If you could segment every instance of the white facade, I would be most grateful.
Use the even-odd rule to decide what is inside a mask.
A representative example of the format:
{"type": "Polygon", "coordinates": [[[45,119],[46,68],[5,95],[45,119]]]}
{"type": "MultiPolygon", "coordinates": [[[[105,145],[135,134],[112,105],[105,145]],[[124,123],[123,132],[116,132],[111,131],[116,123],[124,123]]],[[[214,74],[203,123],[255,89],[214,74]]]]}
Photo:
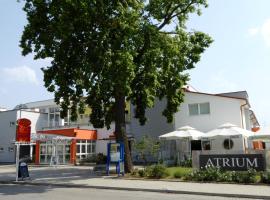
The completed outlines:
{"type": "MultiPolygon", "coordinates": [[[[230,123],[242,128],[249,130],[252,128],[249,112],[249,107],[248,100],[243,98],[233,97],[218,95],[208,94],[190,91],[185,92],[184,102],[181,104],[178,112],[174,114],[174,118],[173,123],[169,124],[166,119],[162,114],[162,112],[166,105],[166,101],[164,100],[161,101],[157,100],[153,108],[146,110],[146,116],[148,120],[144,126],[140,125],[137,119],[133,118],[131,119],[130,130],[131,128],[131,133],[135,138],[139,138],[143,135],[150,135],[154,137],[157,137],[161,135],[175,130],[181,127],[186,126],[190,126],[202,132],[207,132],[216,128],[225,123],[230,123]],[[195,115],[190,114],[189,105],[195,105],[198,104],[209,104],[209,113],[205,114],[200,114],[195,115]]],[[[134,116],[134,106],[131,106],[131,116],[134,116]]]]}
{"type": "MultiPolygon", "coordinates": [[[[190,90],[185,93],[184,101],[181,105],[178,112],[175,113],[173,123],[169,124],[162,114],[167,102],[164,100],[156,102],[154,107],[146,110],[146,116],[148,120],[144,126],[140,125],[137,119],[134,118],[134,106],[131,105],[130,114],[131,118],[127,124],[127,134],[132,136],[136,139],[140,138],[144,135],[150,135],[156,138],[161,135],[175,130],[180,127],[185,126],[190,126],[202,132],[207,132],[220,126],[225,123],[231,123],[248,130],[253,127],[250,121],[250,107],[247,97],[241,95],[246,93],[239,92],[235,94],[233,93],[228,93],[217,95],[201,93],[192,88],[190,90]],[[198,114],[191,114],[190,111],[189,105],[204,104],[209,105],[209,108],[199,111],[198,114]]],[[[37,130],[48,129],[52,128],[52,129],[68,127],[78,127],[82,129],[86,129],[93,130],[94,128],[89,122],[89,116],[82,116],[78,122],[70,122],[69,117],[62,119],[60,117],[60,107],[52,100],[41,101],[23,104],[23,106],[27,107],[27,110],[15,110],[3,112],[0,112],[0,134],[1,138],[0,145],[0,162],[14,162],[15,154],[9,147],[12,147],[12,143],[15,139],[16,129],[16,120],[20,118],[27,118],[31,120],[32,135],[33,139],[37,130]],[[1,147],[5,150],[1,152],[1,147]]],[[[112,124],[110,130],[105,129],[97,129],[98,139],[96,143],[96,153],[102,153],[106,154],[106,149],[108,140],[100,140],[108,137],[114,133],[114,124],[112,124]]],[[[245,145],[236,140],[235,145],[241,149],[245,145]]],[[[216,143],[212,145],[216,149],[222,149],[222,144],[216,143]]]]}
{"type": "MultiPolygon", "coordinates": [[[[210,151],[212,154],[234,154],[241,154],[245,153],[246,149],[250,148],[252,147],[247,138],[245,138],[241,136],[225,137],[227,136],[217,136],[219,137],[215,137],[208,140],[202,140],[202,144],[205,142],[209,141],[210,143],[211,148],[210,151]],[[231,140],[231,148],[227,149],[224,146],[224,141],[226,140],[231,140]]],[[[202,150],[205,152],[205,151],[203,148],[202,150]]]]}
{"type": "Polygon", "coordinates": [[[22,118],[26,118],[30,120],[32,124],[31,125],[31,138],[34,138],[36,134],[37,130],[39,130],[43,126],[46,121],[46,115],[41,113],[23,110],[12,110],[8,111],[0,112],[0,138],[1,136],[0,145],[0,163],[3,162],[15,162],[15,147],[14,143],[16,138],[16,123],[18,119],[22,118]]]}
{"type": "Polygon", "coordinates": [[[10,111],[0,112],[0,138],[1,136],[0,145],[0,162],[14,162],[15,160],[15,148],[13,142],[14,140],[15,142],[16,132],[16,127],[17,111],[13,110],[14,111],[10,111]]]}
{"type": "Polygon", "coordinates": [[[186,92],[185,95],[184,101],[181,105],[179,111],[175,114],[174,121],[174,129],[184,126],[190,126],[198,130],[203,132],[207,132],[216,128],[221,125],[229,122],[229,123],[237,125],[239,127],[246,129],[246,128],[251,129],[245,124],[249,123],[248,116],[245,115],[244,106],[246,104],[246,100],[242,99],[233,98],[218,96],[207,94],[190,92],[186,92]],[[189,111],[189,104],[200,104],[202,103],[209,103],[210,107],[210,111],[209,114],[205,114],[191,115],[189,111]]]}

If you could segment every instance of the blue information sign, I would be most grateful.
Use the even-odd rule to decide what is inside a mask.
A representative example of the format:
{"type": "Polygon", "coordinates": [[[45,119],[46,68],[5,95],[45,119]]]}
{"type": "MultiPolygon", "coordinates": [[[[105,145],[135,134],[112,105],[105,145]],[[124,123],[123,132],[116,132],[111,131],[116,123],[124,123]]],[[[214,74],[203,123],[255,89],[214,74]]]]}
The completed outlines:
{"type": "Polygon", "coordinates": [[[109,174],[110,165],[111,163],[116,165],[116,172],[119,176],[120,174],[124,175],[124,144],[122,143],[108,143],[107,148],[107,164],[106,168],[107,174],[108,176],[109,174]]]}

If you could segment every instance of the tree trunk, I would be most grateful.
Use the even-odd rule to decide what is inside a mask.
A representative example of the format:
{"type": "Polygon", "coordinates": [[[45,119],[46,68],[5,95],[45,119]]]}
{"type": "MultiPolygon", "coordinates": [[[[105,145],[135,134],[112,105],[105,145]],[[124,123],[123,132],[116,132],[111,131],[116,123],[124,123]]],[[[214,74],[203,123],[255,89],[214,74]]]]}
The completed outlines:
{"type": "Polygon", "coordinates": [[[131,172],[133,168],[133,164],[131,159],[131,155],[128,143],[128,139],[126,133],[125,113],[125,96],[123,95],[117,95],[115,99],[115,106],[115,129],[116,141],[118,142],[122,142],[124,145],[124,149],[125,155],[124,160],[125,158],[125,171],[126,173],[130,173],[131,172]]]}

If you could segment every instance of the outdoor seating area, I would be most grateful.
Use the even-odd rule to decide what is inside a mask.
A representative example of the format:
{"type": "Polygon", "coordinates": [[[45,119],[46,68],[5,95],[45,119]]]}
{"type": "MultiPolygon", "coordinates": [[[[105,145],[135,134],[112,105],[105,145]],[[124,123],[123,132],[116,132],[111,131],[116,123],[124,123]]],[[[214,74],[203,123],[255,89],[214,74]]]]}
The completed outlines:
{"type": "Polygon", "coordinates": [[[203,154],[249,154],[255,151],[259,151],[263,152],[270,149],[270,132],[265,129],[254,132],[241,128],[229,123],[225,123],[215,129],[205,133],[199,131],[189,126],[180,127],[175,131],[167,133],[158,137],[161,143],[161,149],[160,156],[164,163],[171,166],[175,165],[178,166],[182,162],[192,159],[192,151],[198,151],[203,154]]]}

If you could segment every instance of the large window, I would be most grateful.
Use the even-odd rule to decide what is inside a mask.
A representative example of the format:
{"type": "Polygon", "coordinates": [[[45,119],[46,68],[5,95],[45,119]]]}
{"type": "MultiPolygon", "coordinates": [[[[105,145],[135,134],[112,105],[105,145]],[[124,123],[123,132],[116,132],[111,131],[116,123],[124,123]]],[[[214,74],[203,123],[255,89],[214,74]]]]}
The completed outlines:
{"type": "MultiPolygon", "coordinates": [[[[64,142],[56,144],[55,147],[55,155],[57,156],[58,164],[66,164],[70,162],[70,142],[68,141],[64,141],[64,142]]],[[[51,158],[54,153],[54,146],[51,141],[46,141],[48,142],[41,142],[40,147],[40,163],[43,164],[50,164],[51,162],[51,158]]]]}
{"type": "Polygon", "coordinates": [[[60,115],[60,109],[57,107],[51,107],[53,108],[49,108],[49,127],[57,127],[61,125],[60,120],[61,122],[60,115]]]}
{"type": "Polygon", "coordinates": [[[188,105],[189,113],[189,115],[193,116],[195,115],[199,115],[210,114],[210,105],[207,101],[207,103],[203,103],[191,104],[188,105]]]}
{"type": "Polygon", "coordinates": [[[91,157],[95,155],[96,149],[96,142],[91,140],[77,140],[76,145],[77,143],[77,150],[76,154],[77,160],[85,159],[91,157]]]}

